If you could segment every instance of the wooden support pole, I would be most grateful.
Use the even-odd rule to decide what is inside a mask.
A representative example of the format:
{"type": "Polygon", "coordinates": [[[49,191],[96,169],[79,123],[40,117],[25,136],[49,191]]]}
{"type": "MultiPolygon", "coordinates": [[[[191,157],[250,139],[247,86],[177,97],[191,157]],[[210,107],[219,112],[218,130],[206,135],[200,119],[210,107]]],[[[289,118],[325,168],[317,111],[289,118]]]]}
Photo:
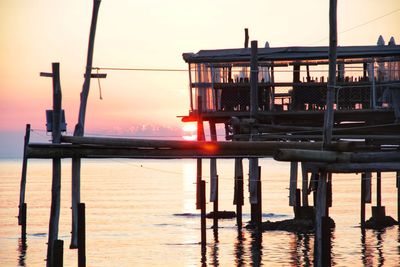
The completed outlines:
{"type": "MultiPolygon", "coordinates": [[[[251,222],[259,229],[261,229],[262,217],[262,194],[261,173],[261,168],[258,164],[258,160],[256,161],[257,165],[252,167],[254,175],[256,175],[257,179],[250,182],[255,185],[254,191],[255,189],[255,197],[253,197],[253,202],[251,202],[251,222]]],[[[251,194],[252,194],[250,191],[250,197],[252,200],[251,194]]]]}
{"type": "MultiPolygon", "coordinates": [[[[80,95],[80,105],[78,117],[78,121],[75,127],[74,132],[74,136],[84,136],[85,121],[86,109],[89,93],[91,76],[93,59],[95,36],[97,24],[97,19],[101,0],[93,0],[93,4],[92,17],[91,22],[87,56],[86,68],[84,76],[84,81],[81,94],[80,95]]],[[[78,205],[80,202],[80,191],[81,159],[76,157],[72,159],[72,195],[71,199],[72,219],[72,224],[71,239],[70,248],[78,248],[78,242],[77,238],[78,232],[78,223],[77,219],[78,215],[78,205]]]]}
{"type": "Polygon", "coordinates": [[[365,196],[366,184],[365,173],[362,173],[361,176],[361,199],[360,216],[360,224],[361,228],[364,228],[365,224],[365,196]]]}
{"type": "MultiPolygon", "coordinates": [[[[49,226],[47,260],[46,267],[52,267],[54,260],[54,243],[58,238],[59,219],[60,213],[61,184],[61,158],[53,158],[52,175],[52,187],[51,206],[49,226]]],[[[53,81],[53,110],[52,133],[52,143],[60,143],[61,133],[61,109],[62,96],[61,91],[60,78],[59,63],[52,63],[53,81]]]]}
{"type": "Polygon", "coordinates": [[[53,266],[56,267],[63,267],[63,249],[64,241],[62,240],[58,240],[58,239],[54,241],[54,255],[53,266]]]}
{"type": "Polygon", "coordinates": [[[85,267],[86,265],[86,230],[85,209],[85,203],[79,203],[78,206],[78,267],[85,267]]]}
{"type": "Polygon", "coordinates": [[[336,80],[336,70],[337,48],[337,0],[330,0],[329,11],[329,27],[330,31],[329,38],[329,74],[327,86],[326,107],[324,117],[323,140],[323,147],[324,149],[331,143],[332,137],[334,113],[333,107],[334,105],[334,100],[336,80]]]}
{"type": "MultiPolygon", "coordinates": [[[[200,186],[202,179],[202,159],[198,157],[197,161],[196,192],[196,205],[197,209],[201,209],[201,184],[200,186]]],[[[202,115],[202,100],[201,96],[198,96],[197,102],[198,104],[198,108],[197,113],[198,111],[197,117],[198,115],[197,122],[197,141],[204,141],[205,139],[203,124],[202,115]]]]}
{"type": "Polygon", "coordinates": [[[302,199],[303,207],[308,207],[309,203],[308,202],[308,173],[303,162],[301,163],[302,173],[302,199]]]}
{"type": "Polygon", "coordinates": [[[242,229],[242,207],[244,203],[243,189],[244,187],[243,175],[243,171],[242,158],[237,158],[235,159],[234,188],[234,199],[233,204],[236,205],[236,220],[238,229],[242,229]]]}
{"type": "Polygon", "coordinates": [[[381,172],[377,172],[377,183],[376,188],[377,192],[376,190],[377,197],[376,199],[377,207],[381,207],[381,172]]]}
{"type": "MultiPolygon", "coordinates": [[[[211,158],[210,161],[210,202],[213,202],[213,211],[214,215],[213,222],[214,233],[217,234],[216,230],[218,229],[218,219],[219,191],[219,184],[217,172],[217,159],[215,158],[211,158]]],[[[215,122],[210,121],[209,123],[210,131],[210,137],[211,141],[217,141],[217,137],[216,126],[215,122]]]]}
{"type": "Polygon", "coordinates": [[[332,189],[332,173],[327,173],[327,206],[326,216],[329,216],[329,207],[332,207],[332,203],[333,199],[332,194],[333,194],[332,189]]]}
{"type": "Polygon", "coordinates": [[[250,158],[249,161],[249,185],[250,203],[253,204],[257,204],[258,200],[257,195],[257,189],[259,176],[258,171],[258,158],[250,158]]]}
{"type": "Polygon", "coordinates": [[[20,216],[21,234],[21,238],[23,241],[24,243],[26,240],[26,229],[27,209],[27,205],[26,203],[22,203],[21,207],[20,216]]]}
{"type": "Polygon", "coordinates": [[[295,218],[300,218],[301,216],[301,191],[300,189],[296,189],[295,196],[296,197],[295,201],[294,210],[295,218]]]}
{"type": "Polygon", "coordinates": [[[249,39],[249,35],[248,28],[243,29],[245,30],[245,35],[244,48],[248,48],[249,39]]]}
{"type": "Polygon", "coordinates": [[[365,172],[365,203],[371,203],[372,201],[372,183],[371,185],[372,179],[372,173],[370,172],[365,172]]]}
{"type": "Polygon", "coordinates": [[[201,243],[202,247],[205,247],[206,245],[206,187],[205,182],[203,179],[200,183],[200,187],[201,195],[200,193],[201,209],[201,243]]]}
{"type": "Polygon", "coordinates": [[[292,161],[290,167],[290,175],[289,194],[289,206],[295,207],[294,206],[296,205],[296,195],[297,187],[298,169],[298,162],[292,161]]]}
{"type": "Polygon", "coordinates": [[[30,131],[31,127],[30,124],[26,124],[26,129],[24,141],[23,162],[22,166],[22,170],[20,186],[20,194],[19,205],[18,224],[22,226],[22,221],[25,221],[26,224],[26,218],[23,218],[22,209],[24,203],[26,208],[25,199],[26,186],[27,166],[28,161],[27,152],[27,147],[29,143],[30,137],[30,131]]]}
{"type": "Polygon", "coordinates": [[[398,172],[400,171],[396,172],[396,179],[397,195],[397,219],[399,226],[400,224],[400,172],[398,172]]]}
{"type": "Polygon", "coordinates": [[[258,111],[258,61],[257,57],[258,51],[258,45],[257,41],[251,41],[251,53],[250,80],[250,110],[251,116],[256,116],[258,111]]]}
{"type": "Polygon", "coordinates": [[[314,172],[313,174],[312,172],[311,180],[310,182],[314,191],[313,192],[313,205],[315,209],[317,206],[317,192],[319,184],[320,177],[320,173],[316,172],[314,172]]]}
{"type": "Polygon", "coordinates": [[[322,224],[326,222],[324,217],[327,217],[326,210],[327,202],[326,204],[327,196],[327,173],[321,173],[319,177],[317,193],[316,217],[315,221],[316,249],[316,266],[325,266],[323,263],[325,262],[324,253],[324,244],[326,244],[326,238],[330,238],[329,236],[325,236],[323,231],[326,226],[322,224]]]}

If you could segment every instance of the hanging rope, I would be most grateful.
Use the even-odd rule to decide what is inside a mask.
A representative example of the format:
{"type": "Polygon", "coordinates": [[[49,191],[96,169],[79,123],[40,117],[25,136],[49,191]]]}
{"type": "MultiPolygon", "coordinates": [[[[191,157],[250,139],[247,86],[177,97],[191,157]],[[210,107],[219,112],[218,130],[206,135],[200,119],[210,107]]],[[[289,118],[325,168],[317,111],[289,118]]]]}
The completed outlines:
{"type": "MultiPolygon", "coordinates": [[[[100,80],[100,79],[99,75],[98,74],[98,78],[97,77],[98,83],[100,98],[100,100],[103,100],[102,93],[101,85],[100,80]]],[[[100,68],[95,69],[97,70],[97,75],[98,73],[99,74],[99,69],[100,68]]]]}

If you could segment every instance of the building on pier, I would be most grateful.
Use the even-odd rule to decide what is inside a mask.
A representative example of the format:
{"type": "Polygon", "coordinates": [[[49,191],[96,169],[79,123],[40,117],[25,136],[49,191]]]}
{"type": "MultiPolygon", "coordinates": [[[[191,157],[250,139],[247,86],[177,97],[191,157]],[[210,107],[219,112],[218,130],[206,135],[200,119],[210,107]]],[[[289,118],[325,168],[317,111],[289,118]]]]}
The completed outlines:
{"type": "MultiPolygon", "coordinates": [[[[277,131],[282,132],[282,127],[290,127],[289,133],[294,129],[305,131],[304,127],[321,127],[323,123],[323,115],[326,104],[326,93],[328,77],[328,57],[329,47],[267,47],[257,49],[258,80],[257,85],[257,112],[256,121],[264,126],[259,128],[259,134],[277,131]]],[[[335,129],[380,124],[390,124],[400,117],[400,91],[395,90],[400,87],[400,46],[391,41],[389,45],[355,46],[342,46],[337,48],[337,70],[334,107],[335,111],[335,129]]],[[[250,117],[250,100],[251,48],[238,48],[236,49],[202,50],[196,53],[184,53],[183,58],[189,67],[190,109],[188,116],[183,117],[183,122],[196,120],[199,108],[199,101],[201,101],[202,120],[230,124],[232,117],[242,119],[250,117]]],[[[343,135],[352,130],[340,132],[343,135]]],[[[309,133],[315,135],[315,131],[309,133]]]]}

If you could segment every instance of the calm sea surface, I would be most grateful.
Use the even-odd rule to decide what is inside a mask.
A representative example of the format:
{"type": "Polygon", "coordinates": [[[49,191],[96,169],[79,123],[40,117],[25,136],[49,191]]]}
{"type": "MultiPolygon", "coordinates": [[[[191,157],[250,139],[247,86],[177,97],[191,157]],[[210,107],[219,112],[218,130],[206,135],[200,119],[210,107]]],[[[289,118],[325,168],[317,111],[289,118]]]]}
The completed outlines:
{"type": "MultiPolygon", "coordinates": [[[[212,220],[207,220],[207,245],[205,255],[201,254],[200,237],[200,216],[195,207],[195,188],[196,160],[84,160],[82,166],[82,202],[86,203],[87,257],[87,266],[200,266],[202,262],[212,266],[250,266],[260,262],[268,266],[304,266],[313,265],[314,235],[300,235],[278,231],[262,233],[261,239],[246,229],[238,233],[234,220],[221,220],[217,243],[213,237],[212,220]]],[[[28,206],[27,221],[27,248],[23,249],[20,240],[20,231],[17,222],[21,160],[4,160],[0,161],[0,266],[41,266],[45,264],[51,193],[51,160],[29,160],[26,201],[28,206]]],[[[368,230],[363,234],[358,226],[360,209],[360,175],[333,175],[333,206],[329,213],[336,223],[332,239],[333,266],[400,266],[400,233],[397,226],[381,231],[368,230]]],[[[288,184],[289,164],[261,159],[263,187],[263,220],[278,220],[291,218],[293,213],[288,204],[288,184]]],[[[77,266],[77,250],[69,250],[71,223],[70,206],[71,160],[62,160],[62,193],[59,237],[64,240],[64,266],[77,266]]],[[[220,210],[236,210],[232,204],[233,194],[233,160],[218,160],[218,170],[220,181],[220,210]]],[[[384,173],[382,180],[383,193],[382,201],[387,213],[397,220],[395,173],[384,173]]],[[[244,209],[244,223],[249,220],[249,205],[247,200],[244,209]]],[[[204,160],[203,173],[209,182],[208,160],[204,160]]],[[[207,203],[207,211],[212,210],[212,203],[207,203]]],[[[367,219],[371,213],[370,206],[367,206],[367,219]]],[[[244,160],[245,174],[247,174],[247,160],[244,160]]],[[[247,190],[244,197],[248,199],[247,190]]]]}

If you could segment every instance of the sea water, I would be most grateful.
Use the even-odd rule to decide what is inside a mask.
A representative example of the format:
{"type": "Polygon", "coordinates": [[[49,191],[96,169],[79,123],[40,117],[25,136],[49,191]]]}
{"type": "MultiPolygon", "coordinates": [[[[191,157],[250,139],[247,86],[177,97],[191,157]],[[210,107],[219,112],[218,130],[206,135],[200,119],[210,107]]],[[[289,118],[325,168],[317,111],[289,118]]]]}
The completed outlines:
{"type": "MultiPolygon", "coordinates": [[[[87,266],[247,266],[263,264],[270,266],[307,266],[313,264],[314,234],[298,234],[281,231],[264,232],[261,236],[245,229],[238,232],[235,219],[219,221],[218,237],[213,236],[212,220],[207,219],[207,243],[205,251],[200,248],[200,217],[195,205],[196,160],[165,160],[95,159],[82,161],[81,190],[81,202],[86,203],[86,248],[87,266]]],[[[27,217],[27,237],[26,246],[20,241],[20,228],[17,221],[19,194],[22,160],[2,159],[0,163],[0,266],[44,266],[47,250],[47,238],[51,199],[51,160],[29,160],[26,189],[27,217]]],[[[400,232],[397,225],[381,231],[367,230],[363,233],[359,227],[360,215],[360,174],[333,175],[333,206],[330,210],[330,215],[335,221],[336,227],[332,235],[332,266],[398,266],[400,261],[400,232]]],[[[263,222],[293,218],[293,209],[288,206],[289,164],[276,162],[270,159],[261,159],[263,202],[263,222]]],[[[62,160],[61,214],[59,224],[59,238],[64,240],[64,266],[77,266],[77,250],[69,250],[71,225],[71,160],[62,160]]],[[[233,211],[234,160],[218,160],[219,189],[219,209],[233,211]]],[[[396,219],[397,207],[395,173],[384,173],[382,177],[382,203],[386,208],[386,213],[396,219]]],[[[250,218],[247,186],[248,162],[244,159],[245,201],[243,221],[248,222],[250,218]]],[[[203,175],[207,183],[207,194],[209,194],[209,160],[203,160],[203,175]]],[[[373,178],[372,197],[375,206],[375,182],[373,178]]],[[[368,204],[366,217],[370,218],[371,210],[368,204]]],[[[212,203],[207,203],[207,211],[212,211],[212,203]]]]}

